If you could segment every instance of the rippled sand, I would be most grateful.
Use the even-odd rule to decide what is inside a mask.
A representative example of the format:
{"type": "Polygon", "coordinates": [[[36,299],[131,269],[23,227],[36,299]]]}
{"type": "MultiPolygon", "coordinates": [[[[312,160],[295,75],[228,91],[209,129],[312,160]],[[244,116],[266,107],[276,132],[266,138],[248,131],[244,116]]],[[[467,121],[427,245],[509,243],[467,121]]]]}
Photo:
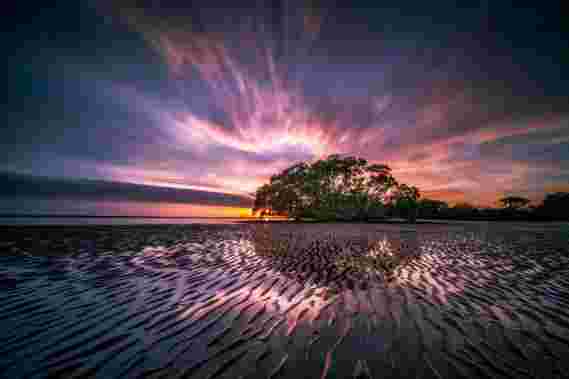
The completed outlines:
{"type": "Polygon", "coordinates": [[[404,226],[363,224],[267,224],[158,226],[2,227],[0,245],[0,377],[91,377],[300,378],[391,377],[398,378],[515,377],[542,378],[569,377],[569,226],[561,225],[465,223],[461,224],[404,226]]]}

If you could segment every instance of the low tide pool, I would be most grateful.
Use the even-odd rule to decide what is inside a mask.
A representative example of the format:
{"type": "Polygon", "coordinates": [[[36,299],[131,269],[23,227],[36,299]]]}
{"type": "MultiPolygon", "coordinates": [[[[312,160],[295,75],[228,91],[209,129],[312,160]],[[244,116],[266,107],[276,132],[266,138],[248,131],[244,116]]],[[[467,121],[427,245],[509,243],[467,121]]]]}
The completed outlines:
{"type": "Polygon", "coordinates": [[[132,377],[167,378],[368,378],[454,378],[458,377],[561,378],[569,374],[569,237],[567,224],[468,223],[405,225],[371,224],[291,224],[287,223],[204,225],[1,226],[0,242],[0,377],[13,378],[75,377],[118,378],[132,377]]]}

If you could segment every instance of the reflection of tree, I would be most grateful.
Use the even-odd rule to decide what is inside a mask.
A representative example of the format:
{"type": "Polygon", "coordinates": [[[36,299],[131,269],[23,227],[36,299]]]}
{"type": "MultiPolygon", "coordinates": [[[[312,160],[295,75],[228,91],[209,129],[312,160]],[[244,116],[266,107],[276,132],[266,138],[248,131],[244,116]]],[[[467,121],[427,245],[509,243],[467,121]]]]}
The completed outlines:
{"type": "Polygon", "coordinates": [[[399,269],[418,256],[419,248],[416,233],[412,233],[408,236],[402,237],[380,238],[368,236],[359,236],[343,237],[336,233],[319,234],[295,233],[280,233],[269,229],[257,229],[252,233],[251,238],[257,255],[269,260],[271,269],[300,282],[341,289],[366,288],[373,283],[383,283],[391,281],[396,276],[399,269]]]}
{"type": "Polygon", "coordinates": [[[362,272],[379,274],[387,281],[393,280],[397,269],[406,264],[414,254],[405,254],[394,246],[387,238],[370,243],[367,249],[367,254],[347,255],[338,257],[337,264],[340,267],[350,267],[362,272]]]}

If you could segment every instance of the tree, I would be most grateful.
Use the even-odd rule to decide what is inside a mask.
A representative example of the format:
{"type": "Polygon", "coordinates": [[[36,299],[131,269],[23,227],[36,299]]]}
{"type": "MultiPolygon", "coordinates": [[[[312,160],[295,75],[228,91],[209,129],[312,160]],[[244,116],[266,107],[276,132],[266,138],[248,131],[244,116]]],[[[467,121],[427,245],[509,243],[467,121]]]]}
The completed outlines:
{"type": "Polygon", "coordinates": [[[441,215],[441,213],[445,212],[449,207],[448,203],[442,201],[425,198],[418,202],[419,213],[420,217],[433,217],[441,215]]]}
{"type": "Polygon", "coordinates": [[[255,193],[255,197],[253,209],[253,214],[259,212],[263,212],[270,208],[271,186],[265,184],[259,187],[255,193]]]}
{"type": "Polygon", "coordinates": [[[330,155],[326,158],[311,163],[303,162],[295,164],[272,176],[269,182],[258,188],[255,194],[254,212],[263,209],[268,209],[279,214],[285,214],[293,218],[306,217],[320,219],[361,219],[368,218],[372,213],[377,215],[382,208],[394,198],[400,201],[416,202],[420,191],[415,187],[398,184],[387,165],[379,164],[370,164],[364,159],[351,156],[330,155]]]}
{"type": "Polygon", "coordinates": [[[405,184],[398,185],[397,191],[395,195],[395,205],[396,209],[400,212],[400,214],[412,222],[415,222],[417,217],[418,200],[420,196],[418,188],[413,186],[409,186],[405,184]]]}
{"type": "Polygon", "coordinates": [[[538,208],[538,213],[543,217],[551,219],[558,219],[569,220],[569,192],[557,192],[555,193],[550,193],[546,195],[542,203],[538,208]]]}
{"type": "Polygon", "coordinates": [[[502,204],[504,208],[512,209],[518,209],[523,207],[529,204],[530,200],[526,198],[515,196],[508,196],[504,197],[499,200],[502,204]]]}

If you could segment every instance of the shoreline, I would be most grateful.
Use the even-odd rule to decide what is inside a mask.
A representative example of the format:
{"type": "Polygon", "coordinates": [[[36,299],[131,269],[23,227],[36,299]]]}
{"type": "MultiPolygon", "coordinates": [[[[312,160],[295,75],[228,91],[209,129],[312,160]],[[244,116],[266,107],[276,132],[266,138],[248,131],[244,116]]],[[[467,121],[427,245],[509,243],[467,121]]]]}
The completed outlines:
{"type": "Polygon", "coordinates": [[[447,225],[448,222],[436,220],[423,220],[415,222],[410,222],[402,220],[395,219],[360,221],[327,220],[264,220],[240,220],[236,221],[237,223],[252,224],[268,224],[272,223],[287,224],[356,224],[389,224],[406,225],[429,224],[438,224],[447,225]]]}

